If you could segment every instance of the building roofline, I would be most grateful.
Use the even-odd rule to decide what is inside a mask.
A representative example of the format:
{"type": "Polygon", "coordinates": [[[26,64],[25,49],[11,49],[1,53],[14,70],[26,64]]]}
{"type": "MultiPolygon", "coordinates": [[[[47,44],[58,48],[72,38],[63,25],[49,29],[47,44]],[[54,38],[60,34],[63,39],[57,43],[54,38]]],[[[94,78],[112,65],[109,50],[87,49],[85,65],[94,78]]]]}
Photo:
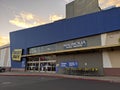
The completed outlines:
{"type": "Polygon", "coordinates": [[[1,46],[0,45],[0,49],[7,48],[5,47],[10,47],[10,44],[6,44],[1,46]]]}

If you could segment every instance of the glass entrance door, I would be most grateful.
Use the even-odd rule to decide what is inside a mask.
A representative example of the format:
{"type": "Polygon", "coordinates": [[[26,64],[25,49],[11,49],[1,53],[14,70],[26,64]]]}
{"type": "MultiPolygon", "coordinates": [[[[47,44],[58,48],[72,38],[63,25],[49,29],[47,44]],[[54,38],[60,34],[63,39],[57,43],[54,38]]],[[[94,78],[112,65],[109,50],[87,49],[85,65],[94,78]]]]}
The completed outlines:
{"type": "Polygon", "coordinates": [[[40,72],[47,72],[54,73],[56,70],[56,60],[52,60],[48,61],[41,61],[40,64],[40,72]]]}
{"type": "Polygon", "coordinates": [[[42,72],[55,73],[56,69],[56,60],[55,56],[51,55],[53,56],[41,56],[37,57],[39,56],[33,57],[28,57],[27,65],[26,66],[26,70],[32,72],[42,72]]]}
{"type": "Polygon", "coordinates": [[[26,69],[27,71],[34,72],[38,72],[39,70],[39,57],[29,57],[27,62],[26,69]]]}

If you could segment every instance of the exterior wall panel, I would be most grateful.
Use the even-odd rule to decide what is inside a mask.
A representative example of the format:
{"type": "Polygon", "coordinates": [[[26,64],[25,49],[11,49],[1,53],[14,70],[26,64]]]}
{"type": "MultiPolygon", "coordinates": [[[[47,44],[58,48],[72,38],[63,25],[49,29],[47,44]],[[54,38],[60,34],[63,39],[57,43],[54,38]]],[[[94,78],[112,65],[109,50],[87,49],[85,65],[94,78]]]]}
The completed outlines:
{"type": "Polygon", "coordinates": [[[74,17],[74,1],[66,5],[66,18],[70,18],[74,17]]]}
{"type": "Polygon", "coordinates": [[[116,31],[116,32],[107,33],[106,40],[106,45],[119,44],[120,42],[120,31],[116,31]]]}
{"type": "Polygon", "coordinates": [[[112,50],[114,51],[109,51],[108,54],[109,55],[112,66],[112,68],[120,68],[120,51],[118,50],[112,50]]]}
{"type": "Polygon", "coordinates": [[[101,35],[98,35],[94,36],[88,37],[77,39],[71,40],[57,43],[49,45],[41,46],[40,46],[29,48],[29,54],[34,54],[48,52],[53,52],[63,50],[69,49],[80,48],[90,47],[97,46],[101,46],[101,35]]]}
{"type": "Polygon", "coordinates": [[[103,67],[106,68],[112,68],[111,60],[110,59],[109,55],[107,51],[104,51],[102,52],[103,56],[102,54],[103,58],[103,67]]]}
{"type": "Polygon", "coordinates": [[[88,14],[100,11],[98,4],[98,0],[75,0],[74,7],[74,17],[77,16],[79,16],[88,14]]]}
{"type": "MultiPolygon", "coordinates": [[[[118,47],[114,47],[104,50],[103,51],[103,66],[105,75],[107,75],[112,76],[112,75],[116,76],[120,76],[120,48],[118,47]]],[[[120,43],[120,31],[114,31],[116,32],[112,32],[106,33],[101,35],[102,44],[103,46],[106,45],[108,46],[113,45],[119,45],[120,43]]]]}
{"type": "Polygon", "coordinates": [[[120,76],[120,68],[104,68],[104,74],[107,76],[120,76]]]}
{"type": "MultiPolygon", "coordinates": [[[[120,50],[119,48],[113,48],[110,50],[103,51],[103,61],[105,66],[103,67],[106,68],[111,68],[109,67],[114,68],[120,68],[120,63],[119,65],[120,62],[119,57],[120,59],[119,55],[120,57],[119,53],[120,53],[119,49],[120,50]],[[110,65],[106,65],[106,63],[108,64],[110,65]]],[[[116,32],[111,32],[104,34],[101,35],[102,40],[101,38],[102,42],[103,43],[105,44],[103,45],[109,45],[107,46],[112,45],[117,45],[118,44],[119,46],[120,40],[120,31],[114,31],[116,32]]]]}
{"type": "MultiPolygon", "coordinates": [[[[59,63],[59,64],[63,62],[73,61],[77,61],[79,65],[78,69],[79,68],[98,68],[99,72],[98,71],[98,75],[103,75],[103,66],[102,57],[102,53],[100,52],[89,52],[87,53],[74,54],[62,55],[58,55],[57,58],[57,63],[59,63]]],[[[59,67],[59,73],[64,73],[64,68],[59,67]]]]}

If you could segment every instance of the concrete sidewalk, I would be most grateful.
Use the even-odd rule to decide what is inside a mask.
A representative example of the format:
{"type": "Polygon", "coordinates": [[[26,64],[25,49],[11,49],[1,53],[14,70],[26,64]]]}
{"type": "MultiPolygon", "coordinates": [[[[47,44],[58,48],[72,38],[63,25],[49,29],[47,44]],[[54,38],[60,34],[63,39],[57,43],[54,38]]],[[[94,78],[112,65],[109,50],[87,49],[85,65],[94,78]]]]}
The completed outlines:
{"type": "Polygon", "coordinates": [[[51,77],[64,78],[69,78],[82,80],[80,79],[84,80],[82,79],[87,80],[100,81],[108,82],[113,83],[120,83],[120,77],[112,76],[82,76],[68,75],[62,74],[48,73],[47,73],[33,72],[2,72],[4,73],[0,73],[0,76],[40,76],[51,77]]]}

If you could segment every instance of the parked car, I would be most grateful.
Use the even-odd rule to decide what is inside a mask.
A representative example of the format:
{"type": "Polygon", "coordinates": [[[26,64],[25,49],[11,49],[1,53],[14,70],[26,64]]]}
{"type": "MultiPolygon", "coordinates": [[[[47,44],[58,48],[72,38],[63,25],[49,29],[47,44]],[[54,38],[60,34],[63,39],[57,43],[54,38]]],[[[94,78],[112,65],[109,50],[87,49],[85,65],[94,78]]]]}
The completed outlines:
{"type": "Polygon", "coordinates": [[[4,67],[0,67],[0,72],[5,72],[5,68],[4,67]]]}

